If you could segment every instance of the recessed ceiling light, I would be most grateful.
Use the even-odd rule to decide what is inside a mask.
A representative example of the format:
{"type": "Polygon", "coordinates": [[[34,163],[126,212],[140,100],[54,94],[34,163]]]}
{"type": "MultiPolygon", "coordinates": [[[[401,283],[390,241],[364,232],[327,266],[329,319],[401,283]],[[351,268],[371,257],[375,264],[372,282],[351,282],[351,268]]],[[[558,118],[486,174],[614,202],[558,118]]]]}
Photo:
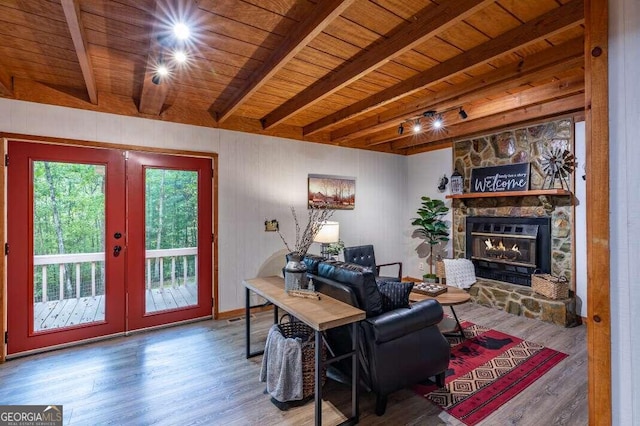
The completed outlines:
{"type": "Polygon", "coordinates": [[[187,56],[185,52],[181,50],[178,50],[174,52],[174,60],[179,63],[183,63],[186,62],[187,58],[187,56]]]}
{"type": "Polygon", "coordinates": [[[159,64],[156,70],[156,74],[160,76],[167,76],[169,73],[169,71],[166,65],[162,64],[159,64]]]}
{"type": "Polygon", "coordinates": [[[189,38],[190,34],[190,30],[188,26],[181,22],[179,22],[174,25],[173,30],[175,35],[177,39],[181,40],[185,40],[189,38]]]}

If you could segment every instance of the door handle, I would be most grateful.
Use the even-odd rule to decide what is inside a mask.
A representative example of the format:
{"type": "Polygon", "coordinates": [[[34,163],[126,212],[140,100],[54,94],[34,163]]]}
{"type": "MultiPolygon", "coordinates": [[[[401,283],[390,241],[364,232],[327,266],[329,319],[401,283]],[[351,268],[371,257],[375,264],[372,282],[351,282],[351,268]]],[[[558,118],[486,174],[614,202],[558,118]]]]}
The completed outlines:
{"type": "Polygon", "coordinates": [[[118,257],[122,249],[122,247],[118,245],[115,245],[113,251],[113,255],[114,257],[118,257]]]}

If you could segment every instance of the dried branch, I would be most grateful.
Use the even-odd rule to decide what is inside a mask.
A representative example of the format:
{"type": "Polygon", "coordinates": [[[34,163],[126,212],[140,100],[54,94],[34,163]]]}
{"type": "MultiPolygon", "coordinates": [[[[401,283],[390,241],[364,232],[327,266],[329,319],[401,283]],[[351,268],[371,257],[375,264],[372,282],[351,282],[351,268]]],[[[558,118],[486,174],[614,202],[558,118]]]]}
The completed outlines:
{"type": "MultiPolygon", "coordinates": [[[[291,210],[294,220],[296,232],[295,240],[294,251],[304,256],[313,242],[315,237],[321,228],[323,222],[329,219],[334,214],[335,210],[323,206],[319,207],[314,207],[308,210],[308,221],[302,233],[301,230],[300,224],[295,211],[295,209],[292,205],[291,210]]],[[[288,251],[293,252],[283,236],[278,229],[279,235],[288,251]]]]}

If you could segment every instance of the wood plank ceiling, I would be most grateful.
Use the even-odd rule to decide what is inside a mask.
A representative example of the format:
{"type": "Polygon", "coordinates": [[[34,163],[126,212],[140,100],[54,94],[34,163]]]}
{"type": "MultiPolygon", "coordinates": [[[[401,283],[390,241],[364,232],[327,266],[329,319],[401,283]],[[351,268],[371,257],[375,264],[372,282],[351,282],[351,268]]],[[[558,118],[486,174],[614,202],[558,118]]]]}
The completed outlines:
{"type": "Polygon", "coordinates": [[[579,113],[584,110],[584,0],[258,0],[3,0],[0,4],[0,96],[29,101],[291,138],[301,140],[408,155],[448,146],[455,139],[556,115],[579,113]],[[190,24],[192,37],[184,43],[176,42],[169,29],[178,21],[190,24]],[[186,65],[171,63],[172,50],[183,45],[188,57],[186,65]],[[437,131],[430,128],[431,110],[444,119],[445,126],[437,131]],[[158,77],[156,67],[162,61],[169,65],[169,76],[158,77]],[[419,118],[425,129],[415,134],[411,126],[419,118]]]}

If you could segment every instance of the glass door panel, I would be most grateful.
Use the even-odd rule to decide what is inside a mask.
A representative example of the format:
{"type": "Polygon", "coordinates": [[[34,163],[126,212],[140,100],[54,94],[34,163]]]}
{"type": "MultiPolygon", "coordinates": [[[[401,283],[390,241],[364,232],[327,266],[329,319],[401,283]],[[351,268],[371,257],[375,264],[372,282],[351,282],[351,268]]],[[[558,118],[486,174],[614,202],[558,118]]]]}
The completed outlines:
{"type": "Polygon", "coordinates": [[[105,177],[106,169],[105,165],[38,161],[32,162],[33,211],[33,331],[36,332],[105,321],[105,257],[104,246],[105,224],[105,177]]]}
{"type": "Polygon", "coordinates": [[[193,171],[152,168],[145,168],[145,280],[146,284],[145,299],[145,314],[198,305],[198,283],[197,270],[198,248],[198,173],[193,171]]]}
{"type": "Polygon", "coordinates": [[[151,153],[129,152],[127,163],[127,195],[128,241],[127,245],[128,329],[133,330],[204,317],[212,315],[212,164],[210,159],[175,156],[151,153]]]}

